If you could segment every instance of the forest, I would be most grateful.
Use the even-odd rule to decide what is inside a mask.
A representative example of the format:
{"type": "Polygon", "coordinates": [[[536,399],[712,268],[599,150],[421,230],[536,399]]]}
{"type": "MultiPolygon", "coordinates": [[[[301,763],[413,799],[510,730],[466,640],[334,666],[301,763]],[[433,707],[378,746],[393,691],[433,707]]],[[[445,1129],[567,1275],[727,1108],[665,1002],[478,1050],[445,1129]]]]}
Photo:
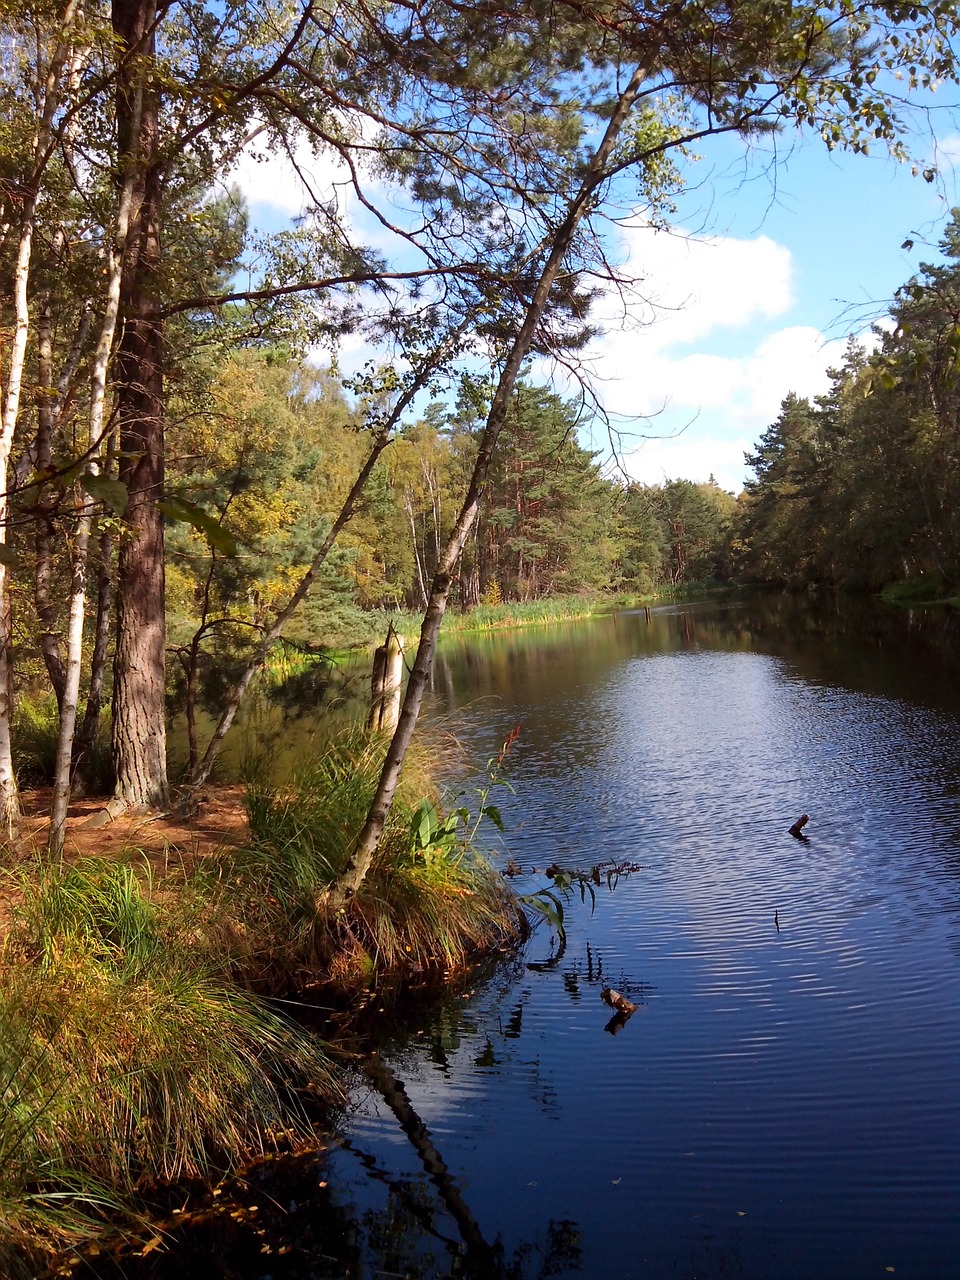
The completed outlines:
{"type": "Polygon", "coordinates": [[[511,738],[491,760],[477,807],[445,813],[416,729],[444,616],[568,597],[615,602],[721,582],[950,592],[957,584],[958,223],[948,227],[944,256],[904,285],[869,349],[852,346],[829,395],[811,404],[790,396],[749,459],[755,477],[740,496],[681,477],[641,486],[624,471],[582,358],[605,299],[629,294],[615,228],[627,215],[649,232],[668,229],[690,173],[715,139],[784,138],[911,163],[911,125],[933,86],[956,81],[959,16],[953,4],[655,3],[642,0],[530,0],[514,5],[453,0],[0,0],[0,814],[6,893],[0,896],[0,1269],[35,1276],[38,1258],[97,1235],[105,1214],[134,1223],[142,1187],[218,1176],[256,1155],[315,1142],[311,1098],[343,1098],[324,1046],[262,999],[318,982],[369,994],[386,974],[447,975],[520,945],[532,911],[560,925],[558,886],[523,901],[484,860],[473,839],[506,770],[511,738]],[[104,802],[96,821],[184,812],[200,804],[238,710],[258,680],[338,647],[376,643],[401,612],[420,628],[395,731],[331,743],[286,792],[253,785],[246,798],[247,839],[196,862],[64,855],[70,804],[86,792],[104,802]],[[240,159],[282,156],[306,190],[303,214],[280,231],[255,226],[235,176],[240,159]],[[181,711],[191,729],[186,777],[170,779],[166,730],[181,711]],[[43,838],[24,845],[22,791],[43,785],[43,838]],[[198,708],[214,718],[205,742],[197,736],[198,708]],[[316,182],[304,155],[333,177],[316,182]]]}
{"type": "Polygon", "coordinates": [[[954,210],[940,244],[941,260],[924,264],[898,291],[886,322],[875,326],[870,347],[851,341],[842,368],[831,372],[831,392],[812,403],[791,394],[747,461],[755,473],[739,504],[732,563],[742,579],[802,589],[816,585],[886,592],[896,598],[931,599],[955,596],[960,570],[958,535],[958,376],[960,292],[960,217],[954,210]]]}
{"type": "Polygon", "coordinates": [[[447,601],[460,609],[574,593],[634,594],[735,576],[794,585],[949,573],[952,539],[949,450],[949,272],[936,268],[904,291],[881,353],[841,371],[830,404],[786,407],[753,459],[757,478],[739,502],[712,483],[631,484],[606,444],[602,408],[578,364],[599,295],[625,286],[607,220],[618,201],[653,230],[667,226],[697,148],[726,133],[748,138],[790,128],[857,154],[878,146],[907,161],[911,97],[954,75],[952,7],[763,6],[523,5],[508,13],[493,5],[207,4],[199,0],[40,0],[2,5],[1,265],[5,283],[0,454],[0,801],[8,834],[18,827],[16,708],[41,696],[56,700],[50,849],[59,849],[71,793],[90,786],[94,745],[109,723],[112,811],[165,808],[170,798],[165,741],[170,696],[189,708],[218,680],[223,713],[210,744],[192,751],[192,782],[207,778],[237,708],[279,640],[312,647],[371,639],[387,612],[419,609],[425,620],[401,738],[409,742],[447,601]],[[286,231],[254,227],[233,176],[239,156],[284,155],[309,193],[304,213],[286,231]],[[565,399],[530,375],[546,359],[565,369],[583,394],[565,399]],[[305,149],[337,175],[331,190],[315,189],[299,161],[305,149]],[[337,352],[345,341],[370,352],[362,372],[343,377],[337,352]],[[883,478],[893,465],[909,476],[892,521],[883,478]],[[900,428],[903,397],[909,401],[909,442],[900,428]]]}

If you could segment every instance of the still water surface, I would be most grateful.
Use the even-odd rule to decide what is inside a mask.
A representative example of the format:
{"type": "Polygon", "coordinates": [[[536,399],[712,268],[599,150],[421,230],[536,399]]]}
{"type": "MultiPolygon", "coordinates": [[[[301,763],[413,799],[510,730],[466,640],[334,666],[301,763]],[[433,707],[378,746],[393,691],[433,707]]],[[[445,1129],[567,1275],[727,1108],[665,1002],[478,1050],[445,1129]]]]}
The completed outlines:
{"type": "MultiPolygon", "coordinates": [[[[960,683],[950,619],[838,615],[778,604],[672,607],[539,631],[445,643],[430,711],[485,759],[516,724],[523,728],[509,760],[515,794],[498,794],[507,828],[504,850],[522,865],[521,892],[548,884],[542,868],[628,862],[639,867],[591,904],[568,903],[566,947],[543,926],[518,960],[504,964],[471,992],[420,1012],[381,1048],[416,1115],[399,1116],[365,1077],[358,1077],[342,1143],[314,1174],[339,1247],[293,1241],[289,1254],[249,1264],[248,1276],[478,1276],[627,1278],[742,1276],[752,1280],[858,1280],[879,1277],[955,1280],[960,1274],[960,683]],[[640,1007],[614,1035],[600,992],[612,985],[640,1007]],[[795,840],[786,829],[805,811],[809,840],[795,840]]],[[[290,1205],[302,1222],[315,1192],[300,1190],[290,1205]]]]}

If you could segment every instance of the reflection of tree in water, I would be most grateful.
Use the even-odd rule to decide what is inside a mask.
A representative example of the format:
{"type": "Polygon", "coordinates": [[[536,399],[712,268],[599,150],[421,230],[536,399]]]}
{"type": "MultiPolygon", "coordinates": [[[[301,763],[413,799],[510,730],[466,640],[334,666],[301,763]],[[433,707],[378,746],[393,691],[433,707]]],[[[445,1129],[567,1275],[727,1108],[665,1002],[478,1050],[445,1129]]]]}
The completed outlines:
{"type": "MultiPolygon", "coordinates": [[[[500,1240],[488,1245],[416,1113],[405,1116],[404,1128],[419,1126],[417,1149],[434,1185],[417,1178],[395,1176],[379,1168],[375,1158],[348,1143],[343,1144],[359,1158],[369,1178],[387,1189],[383,1206],[362,1209],[335,1185],[324,1153],[285,1157],[256,1166],[245,1178],[219,1188],[199,1206],[158,1221],[155,1230],[162,1243],[143,1256],[124,1247],[113,1257],[106,1249],[70,1271],[77,1280],[264,1280],[371,1280],[388,1275],[400,1280],[542,1280],[579,1270],[581,1263],[580,1230],[575,1221],[551,1220],[535,1239],[523,1242],[508,1256],[500,1240]],[[443,1230],[444,1210],[457,1222],[457,1231],[443,1230]]],[[[170,1189],[171,1200],[183,1204],[184,1192],[170,1189]]]]}
{"type": "MultiPolygon", "coordinates": [[[[488,1244],[462,1193],[436,1147],[427,1128],[410,1101],[403,1083],[375,1052],[363,1063],[365,1074],[387,1104],[420,1158],[446,1209],[457,1225],[460,1242],[446,1260],[447,1271],[426,1270],[423,1253],[424,1210],[429,1212],[424,1184],[392,1182],[386,1212],[365,1213],[366,1247],[376,1253],[379,1266],[395,1274],[419,1277],[468,1276],[524,1280],[537,1276],[537,1280],[579,1268],[581,1259],[579,1227],[570,1220],[548,1222],[546,1247],[527,1242],[520,1245],[509,1260],[500,1241],[488,1244]]],[[[429,1233],[442,1239],[432,1226],[429,1233]]]]}

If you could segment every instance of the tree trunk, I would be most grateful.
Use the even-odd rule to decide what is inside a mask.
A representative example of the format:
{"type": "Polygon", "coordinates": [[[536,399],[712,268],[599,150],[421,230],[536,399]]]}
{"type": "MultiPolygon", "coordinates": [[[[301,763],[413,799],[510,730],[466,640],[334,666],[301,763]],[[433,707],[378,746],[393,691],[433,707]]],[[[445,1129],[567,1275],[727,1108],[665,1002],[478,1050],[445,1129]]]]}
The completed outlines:
{"type": "Polygon", "coordinates": [[[384,644],[375,651],[371,687],[371,706],[367,723],[367,731],[373,733],[391,733],[395,731],[399,717],[402,684],[405,637],[396,633],[391,624],[384,644]]]}
{"type": "MultiPolygon", "coordinates": [[[[7,539],[7,525],[9,513],[9,465],[14,433],[18,418],[29,328],[28,289],[39,187],[49,158],[53,121],[58,106],[61,75],[70,51],[69,40],[76,15],[78,0],[67,0],[63,10],[58,42],[46,70],[42,92],[43,105],[32,146],[33,168],[25,183],[13,280],[14,327],[0,429],[0,550],[7,539]]],[[[12,615],[7,564],[0,556],[0,828],[12,839],[19,827],[20,807],[12,754],[11,729],[12,705],[12,615]]]]}
{"type": "Polygon", "coordinates": [[[373,801],[355,847],[341,877],[327,894],[327,906],[335,912],[358,890],[373,863],[400,778],[403,763],[413,737],[424,693],[428,687],[436,644],[456,565],[476,519],[496,444],[507,417],[511,397],[522,366],[576,232],[604,180],[613,149],[645,77],[645,69],[637,68],[617,101],[602,140],[585,173],[578,192],[568,202],[566,213],[553,238],[550,253],[505,363],[490,408],[465,501],[438,565],[422,627],[417,657],[408,684],[398,726],[389,747],[373,801]]]}
{"type": "Polygon", "coordinates": [[[111,570],[113,535],[105,530],[100,536],[97,563],[97,611],[90,667],[90,679],[83,719],[74,744],[71,787],[74,794],[84,794],[92,786],[92,773],[93,755],[99,731],[108,648],[112,621],[113,577],[111,570]]]}
{"type": "Polygon", "coordinates": [[[165,574],[163,518],[160,509],[164,480],[163,325],[157,293],[157,272],[160,262],[160,218],[161,178],[158,162],[158,102],[154,79],[156,7],[152,0],[113,0],[111,20],[121,53],[117,98],[118,151],[121,158],[136,157],[132,206],[120,297],[121,335],[116,360],[116,417],[120,437],[119,478],[128,491],[127,534],[120,548],[117,585],[117,637],[115,650],[112,739],[117,784],[112,808],[159,809],[170,802],[166,766],[165,645],[165,574]]]}
{"type": "Polygon", "coordinates": [[[281,635],[285,626],[312,586],[340,532],[350,520],[379,457],[392,438],[395,429],[409,406],[455,349],[470,321],[468,316],[434,351],[417,371],[378,431],[368,455],[330,530],[289,600],[266,631],[257,650],[228,699],[216,728],[198,768],[190,773],[190,781],[193,786],[202,785],[208,778],[243,699],[254,677],[262,667],[270,651],[281,635]]]}
{"type": "MultiPolygon", "coordinates": [[[[40,648],[57,702],[58,712],[62,712],[66,674],[60,650],[59,628],[51,590],[52,581],[53,521],[49,504],[41,493],[35,518],[35,544],[34,601],[40,626],[40,648]]],[[[37,393],[37,432],[32,451],[32,461],[37,474],[42,475],[51,465],[53,437],[58,415],[53,393],[53,348],[51,307],[47,295],[39,308],[37,323],[38,340],[37,357],[39,386],[37,393]]]]}
{"type": "Polygon", "coordinates": [[[411,534],[412,546],[417,576],[418,594],[418,607],[422,609],[426,607],[427,596],[425,576],[416,527],[412,498],[408,494],[405,499],[405,503],[411,534]]]}
{"type": "MultiPolygon", "coordinates": [[[[92,367],[86,466],[85,475],[98,476],[104,451],[104,426],[107,392],[107,378],[120,310],[124,271],[130,245],[131,220],[136,206],[142,215],[144,187],[140,179],[140,150],[145,96],[142,75],[128,67],[120,73],[118,99],[124,101],[128,111],[117,134],[121,144],[119,164],[123,177],[118,199],[114,239],[107,252],[107,280],[103,315],[92,367]]],[[[64,690],[61,705],[47,851],[55,858],[61,857],[76,760],[76,726],[79,704],[87,594],[89,543],[93,525],[90,495],[78,491],[82,506],[72,540],[70,601],[68,617],[64,690]]],[[[110,621],[103,612],[109,605],[109,590],[104,593],[102,554],[99,579],[97,632],[87,711],[93,707],[90,723],[83,721],[87,734],[85,760],[89,760],[98,725],[106,640],[104,632],[110,621]]],[[[109,563],[109,541],[101,550],[109,563]]],[[[126,56],[136,45],[121,46],[126,56]]]]}

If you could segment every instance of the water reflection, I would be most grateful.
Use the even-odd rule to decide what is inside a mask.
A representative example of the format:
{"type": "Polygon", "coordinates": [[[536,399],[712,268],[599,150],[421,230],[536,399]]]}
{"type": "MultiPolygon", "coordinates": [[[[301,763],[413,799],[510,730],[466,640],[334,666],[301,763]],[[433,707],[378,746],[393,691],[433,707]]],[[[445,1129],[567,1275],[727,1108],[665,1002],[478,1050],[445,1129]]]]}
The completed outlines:
{"type": "MultiPolygon", "coordinates": [[[[600,900],[594,915],[570,908],[565,946],[539,935],[530,947],[526,971],[500,996],[477,994],[446,1039],[441,1072],[424,1035],[395,1045],[411,1097],[433,1131],[443,1131],[445,1154],[484,1231],[517,1240],[530,1218],[568,1214],[581,1222],[582,1269],[591,1276],[722,1275],[855,1278],[897,1272],[952,1280],[960,1242],[958,1134],[960,1127],[960,968],[957,963],[960,730],[950,624],[777,601],[672,609],[576,625],[565,632],[449,644],[434,713],[462,718],[460,731],[484,756],[512,724],[525,726],[512,758],[516,796],[503,803],[510,853],[521,866],[585,865],[602,857],[633,860],[646,868],[600,900]],[[605,1035],[604,987],[617,989],[639,1007],[618,1036],[605,1035]],[[811,816],[800,842],[788,832],[800,813],[811,816]]],[[[359,1115],[353,1123],[374,1147],[382,1140],[376,1117],[359,1115]]]]}
{"type": "Polygon", "coordinates": [[[525,870],[514,882],[521,893],[544,887],[543,867],[628,862],[642,869],[598,893],[595,912],[570,899],[562,939],[541,927],[518,964],[384,1032],[379,1055],[402,1085],[407,1124],[366,1076],[344,1125],[344,1145],[328,1154],[305,1248],[285,1272],[278,1258],[244,1276],[324,1276],[324,1250],[346,1276],[405,1275],[589,1276],[596,1279],[740,1276],[761,1280],[860,1280],[885,1275],[955,1280],[960,1244],[960,704],[954,615],[841,608],[836,601],[774,599],[643,611],[585,623],[443,642],[430,711],[486,760],[518,722],[524,728],[510,759],[515,795],[498,797],[508,830],[503,856],[525,870]],[[638,1007],[615,1036],[601,992],[610,987],[638,1007]],[[799,841],[788,830],[801,813],[810,815],[799,841]],[[441,1164],[423,1162],[428,1145],[441,1164]]]}

